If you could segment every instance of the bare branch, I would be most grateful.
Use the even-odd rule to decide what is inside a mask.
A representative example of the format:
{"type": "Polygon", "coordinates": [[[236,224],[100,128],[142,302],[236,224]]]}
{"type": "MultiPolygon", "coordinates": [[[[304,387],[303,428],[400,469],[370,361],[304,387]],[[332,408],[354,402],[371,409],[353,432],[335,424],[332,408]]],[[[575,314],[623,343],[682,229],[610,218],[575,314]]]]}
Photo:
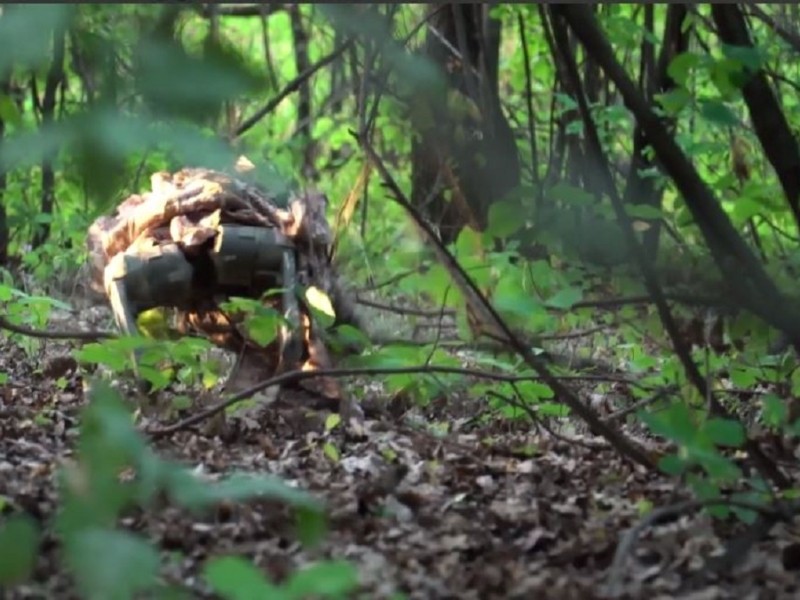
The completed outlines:
{"type": "Polygon", "coordinates": [[[292,80],[273,98],[263,107],[243,122],[235,131],[234,138],[239,137],[245,133],[263,118],[272,111],[287,97],[291,94],[299,90],[303,83],[305,82],[317,72],[337,59],[355,42],[351,39],[342,44],[332,52],[311,66],[292,80]]]}
{"type": "Polygon", "coordinates": [[[40,339],[49,339],[68,340],[70,339],[88,341],[96,341],[104,339],[113,339],[119,336],[113,332],[99,331],[46,331],[32,328],[12,323],[2,316],[0,316],[0,329],[6,330],[14,333],[40,339]]]}

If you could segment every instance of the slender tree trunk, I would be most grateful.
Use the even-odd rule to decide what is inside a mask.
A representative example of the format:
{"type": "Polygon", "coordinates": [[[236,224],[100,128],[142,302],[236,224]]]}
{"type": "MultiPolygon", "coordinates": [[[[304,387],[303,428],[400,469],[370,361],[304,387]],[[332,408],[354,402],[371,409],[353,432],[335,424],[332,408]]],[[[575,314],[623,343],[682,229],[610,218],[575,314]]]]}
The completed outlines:
{"type": "Polygon", "coordinates": [[[513,133],[501,109],[498,92],[500,22],[489,16],[490,5],[482,4],[449,4],[432,18],[424,50],[445,81],[445,91],[441,95],[431,92],[419,94],[410,119],[416,134],[412,143],[412,201],[438,228],[443,242],[453,241],[464,226],[469,225],[480,230],[486,227],[489,206],[519,185],[520,177],[519,159],[513,133]]]}
{"type": "MultiPolygon", "coordinates": [[[[759,70],[746,73],[748,79],[741,89],[757,136],[766,155],[776,172],[797,225],[800,230],[800,147],[784,115],[779,102],[769,85],[763,71],[759,70]]],[[[717,26],[720,39],[725,43],[731,45],[752,48],[752,44],[744,17],[736,4],[721,5],[713,4],[712,15],[717,26]]]]}
{"type": "MultiPolygon", "coordinates": [[[[298,99],[297,122],[295,133],[301,140],[303,147],[303,157],[302,170],[304,177],[315,180],[314,145],[311,136],[311,93],[309,83],[305,80],[298,89],[298,99]]],[[[303,23],[299,5],[291,5],[289,11],[293,41],[293,49],[297,74],[307,71],[310,65],[308,51],[309,37],[303,23]]]]}
{"type": "MultiPolygon", "coordinates": [[[[0,265],[7,266],[8,260],[9,229],[8,227],[5,194],[7,190],[7,174],[3,165],[0,165],[0,265]]],[[[0,95],[10,96],[10,77],[7,72],[0,80],[0,95]]],[[[0,115],[0,145],[2,145],[5,137],[5,122],[0,115]]]]}
{"type": "Polygon", "coordinates": [[[800,313],[786,299],[736,230],[707,185],[637,89],[617,60],[609,43],[590,12],[584,6],[563,4],[553,8],[565,17],[570,27],[609,77],[613,80],[623,97],[626,105],[635,116],[651,143],[660,163],[676,184],[703,235],[717,265],[729,284],[728,290],[739,303],[774,327],[787,332],[796,350],[800,351],[800,313]]]}
{"type": "MultiPolygon", "coordinates": [[[[47,128],[53,123],[55,113],[58,91],[64,80],[64,66],[66,39],[66,32],[65,28],[60,28],[53,33],[53,57],[47,74],[44,93],[41,104],[42,114],[42,128],[47,128]]],[[[41,187],[40,214],[49,216],[53,214],[55,190],[55,174],[54,167],[55,153],[49,153],[42,159],[41,170],[41,187]]],[[[50,224],[46,222],[41,224],[35,231],[32,244],[35,249],[40,246],[48,239],[50,232],[50,224]]]]}
{"type": "MultiPolygon", "coordinates": [[[[652,44],[644,40],[642,50],[642,73],[640,84],[643,94],[649,103],[653,103],[655,93],[665,93],[674,88],[674,83],[667,73],[667,68],[674,57],[687,50],[690,33],[682,28],[687,12],[686,4],[670,4],[667,9],[662,46],[656,63],[652,44]]],[[[660,207],[663,189],[653,177],[642,177],[642,172],[653,168],[655,162],[645,155],[645,150],[649,144],[638,121],[634,130],[633,154],[624,195],[624,203],[660,207]]],[[[642,236],[645,250],[651,260],[656,257],[661,229],[661,220],[651,220],[650,227],[642,236]]],[[[645,5],[645,27],[652,33],[654,5],[645,5]]],[[[674,118],[664,122],[672,132],[675,124],[674,118]]]]}

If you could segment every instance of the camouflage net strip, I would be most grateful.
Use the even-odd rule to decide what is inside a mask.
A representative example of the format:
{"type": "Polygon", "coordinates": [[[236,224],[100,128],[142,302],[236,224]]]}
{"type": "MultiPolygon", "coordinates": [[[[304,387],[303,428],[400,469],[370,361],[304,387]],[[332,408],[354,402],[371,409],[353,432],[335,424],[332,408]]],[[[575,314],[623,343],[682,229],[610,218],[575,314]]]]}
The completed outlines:
{"type": "MultiPolygon", "coordinates": [[[[159,172],[151,177],[151,191],[130,196],[119,205],[113,215],[100,217],[90,226],[87,239],[91,285],[94,290],[105,295],[104,272],[111,259],[120,253],[155,244],[175,244],[194,265],[196,277],[204,277],[197,269],[214,268],[198,259],[209,250],[223,223],[276,228],[296,246],[297,285],[317,287],[334,300],[337,295],[335,275],[328,259],[333,236],[326,218],[327,199],[322,193],[302,192],[291,195],[285,208],[277,207],[275,198],[254,185],[221,172],[204,169],[186,168],[175,173],[159,172]]],[[[184,334],[202,334],[221,347],[239,353],[246,363],[260,363],[262,376],[269,376],[279,368],[278,340],[263,348],[243,334],[237,322],[219,308],[220,296],[212,289],[199,288],[190,308],[178,310],[179,331],[184,334]]],[[[316,329],[313,319],[301,302],[304,351],[300,365],[280,365],[281,370],[297,368],[314,369],[332,366],[330,356],[316,329]]],[[[322,392],[325,396],[341,398],[336,382],[321,380],[322,392]]],[[[270,305],[281,302],[273,297],[264,301],[270,305]]]]}

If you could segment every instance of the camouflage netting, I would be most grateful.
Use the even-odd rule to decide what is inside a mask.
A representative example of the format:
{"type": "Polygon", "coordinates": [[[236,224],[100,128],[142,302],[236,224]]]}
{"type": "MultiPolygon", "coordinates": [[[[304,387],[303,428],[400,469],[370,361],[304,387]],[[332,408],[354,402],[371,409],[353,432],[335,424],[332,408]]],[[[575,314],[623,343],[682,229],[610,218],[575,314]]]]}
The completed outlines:
{"type": "MultiPolygon", "coordinates": [[[[300,304],[304,351],[298,364],[281,364],[278,340],[263,348],[248,337],[235,317],[225,314],[218,305],[223,300],[214,284],[214,269],[208,254],[221,225],[232,224],[275,228],[294,243],[296,250],[296,283],[302,286],[313,286],[327,293],[338,313],[343,304],[329,256],[332,234],[325,216],[327,200],[323,194],[309,192],[293,193],[284,208],[279,207],[276,199],[255,185],[221,172],[187,167],[173,174],[161,172],[152,175],[152,191],[132,195],[120,204],[113,215],[99,217],[88,230],[88,246],[92,289],[104,294],[104,271],[115,255],[161,245],[178,248],[193,268],[190,305],[178,308],[177,328],[180,333],[206,336],[219,346],[239,354],[243,361],[258,365],[259,378],[266,378],[277,370],[324,368],[330,366],[330,358],[307,308],[300,304]]],[[[323,381],[321,391],[328,397],[341,397],[334,381],[323,381]]],[[[264,301],[279,310],[280,296],[269,296],[264,301]]]]}

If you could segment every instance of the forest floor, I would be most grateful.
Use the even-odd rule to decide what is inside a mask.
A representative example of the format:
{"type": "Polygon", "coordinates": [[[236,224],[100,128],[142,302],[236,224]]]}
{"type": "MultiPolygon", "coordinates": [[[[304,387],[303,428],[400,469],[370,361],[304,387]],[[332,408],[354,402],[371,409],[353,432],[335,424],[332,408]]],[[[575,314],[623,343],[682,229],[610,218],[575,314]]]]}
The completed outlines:
{"type": "MultiPolygon", "coordinates": [[[[248,557],[278,581],[309,562],[329,557],[350,560],[358,567],[364,598],[392,598],[397,591],[412,599],[581,599],[609,597],[609,573],[623,533],[642,520],[647,509],[686,500],[673,481],[625,462],[600,439],[575,430],[556,435],[528,424],[482,423],[474,417],[479,408],[469,400],[452,397],[422,409],[385,399],[377,387],[367,394],[365,430],[357,435],[338,427],[326,432],[325,414],[290,408],[272,409],[258,426],[230,416],[223,436],[210,437],[192,431],[179,432],[154,442],[162,454],[209,476],[238,470],[276,475],[319,496],[327,506],[330,530],[322,545],[308,550],[294,540],[288,510],[259,502],[221,507],[201,518],[167,505],[128,515],[121,524],[149,537],[163,550],[165,579],[188,586],[197,597],[208,597],[198,575],[206,558],[230,553],[248,557]],[[338,449],[338,460],[323,451],[326,441],[338,449]]],[[[626,555],[618,597],[709,600],[719,598],[800,598],[798,527],[779,524],[732,567],[715,574],[710,564],[742,526],[714,520],[701,512],[679,513],[645,530],[626,555]]],[[[4,513],[23,511],[44,523],[58,506],[55,480],[58,467],[71,456],[84,397],[80,372],[66,374],[66,387],[41,373],[69,348],[65,343],[49,342],[34,360],[6,338],[0,338],[0,372],[8,373],[8,381],[0,386],[0,496],[4,513]]],[[[57,564],[57,545],[51,536],[41,549],[34,583],[0,592],[2,598],[71,598],[70,583],[57,564]]],[[[655,452],[658,444],[638,433],[638,440],[655,452]]]]}

